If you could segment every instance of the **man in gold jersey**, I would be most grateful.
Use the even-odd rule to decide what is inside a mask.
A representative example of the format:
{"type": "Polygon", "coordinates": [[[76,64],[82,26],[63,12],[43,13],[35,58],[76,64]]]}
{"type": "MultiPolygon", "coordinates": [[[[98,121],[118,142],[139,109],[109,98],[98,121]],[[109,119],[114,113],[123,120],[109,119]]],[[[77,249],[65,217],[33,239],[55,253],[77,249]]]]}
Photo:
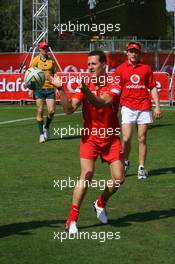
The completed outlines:
{"type": "Polygon", "coordinates": [[[49,127],[52,120],[54,116],[56,102],[55,99],[55,91],[53,85],[49,83],[47,79],[47,75],[54,75],[56,71],[56,67],[55,62],[52,58],[48,56],[49,46],[48,42],[43,41],[41,42],[40,42],[38,46],[39,50],[39,55],[34,57],[34,58],[31,62],[30,67],[36,67],[44,71],[46,80],[45,81],[44,86],[39,89],[32,91],[34,90],[29,90],[29,96],[31,97],[35,97],[36,101],[37,109],[37,122],[39,130],[40,137],[39,138],[39,143],[43,143],[48,139],[49,135],[49,127]],[[44,123],[43,112],[44,114],[44,101],[46,101],[47,109],[47,115],[46,120],[44,125],[44,123]]]}

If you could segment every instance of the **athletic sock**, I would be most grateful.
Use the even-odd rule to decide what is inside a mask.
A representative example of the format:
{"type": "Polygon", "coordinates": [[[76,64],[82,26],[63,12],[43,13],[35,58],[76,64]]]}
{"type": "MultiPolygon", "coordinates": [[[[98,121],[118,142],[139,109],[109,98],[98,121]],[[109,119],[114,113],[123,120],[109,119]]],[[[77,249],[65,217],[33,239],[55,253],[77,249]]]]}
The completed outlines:
{"type": "Polygon", "coordinates": [[[74,205],[72,204],[69,212],[69,216],[67,222],[68,226],[70,223],[71,222],[75,222],[73,221],[77,222],[79,214],[80,206],[76,205],[74,205]]]}
{"type": "Polygon", "coordinates": [[[138,170],[140,170],[144,169],[144,165],[139,165],[138,170]]]}
{"type": "Polygon", "coordinates": [[[40,135],[43,134],[43,121],[37,121],[38,126],[40,135]]]}
{"type": "Polygon", "coordinates": [[[108,198],[104,198],[103,195],[100,195],[97,199],[97,204],[99,207],[104,208],[105,207],[108,200],[108,198]]]}
{"type": "Polygon", "coordinates": [[[52,120],[52,118],[49,118],[47,115],[46,119],[45,128],[48,129],[52,120]]]}

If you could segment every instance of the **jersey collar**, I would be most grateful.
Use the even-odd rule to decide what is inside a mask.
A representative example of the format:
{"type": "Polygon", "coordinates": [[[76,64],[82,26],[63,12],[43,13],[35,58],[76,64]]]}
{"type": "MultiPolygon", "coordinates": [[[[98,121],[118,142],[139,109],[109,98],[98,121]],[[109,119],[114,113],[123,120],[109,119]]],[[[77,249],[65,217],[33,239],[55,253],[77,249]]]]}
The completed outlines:
{"type": "Polygon", "coordinates": [[[41,56],[41,55],[39,55],[40,60],[44,62],[48,59],[48,55],[47,54],[44,60],[43,59],[41,56]]]}
{"type": "Polygon", "coordinates": [[[133,67],[134,68],[142,66],[141,65],[141,63],[139,62],[135,65],[130,64],[127,60],[126,63],[127,67],[133,67]]]}

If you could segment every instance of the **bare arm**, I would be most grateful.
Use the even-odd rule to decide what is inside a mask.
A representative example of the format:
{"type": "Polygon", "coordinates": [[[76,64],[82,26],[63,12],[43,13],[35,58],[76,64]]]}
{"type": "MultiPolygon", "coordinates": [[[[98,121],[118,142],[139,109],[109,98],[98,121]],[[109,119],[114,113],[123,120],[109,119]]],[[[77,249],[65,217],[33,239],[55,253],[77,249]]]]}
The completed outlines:
{"type": "Polygon", "coordinates": [[[151,90],[151,94],[155,104],[154,115],[154,116],[156,119],[161,117],[161,114],[160,105],[158,92],[156,87],[155,87],[151,90]]]}
{"type": "Polygon", "coordinates": [[[60,98],[61,100],[61,104],[65,113],[67,114],[71,114],[72,113],[80,106],[81,102],[81,101],[76,98],[70,99],[68,99],[66,93],[65,93],[63,88],[61,89],[59,89],[60,98]]]}
{"type": "Polygon", "coordinates": [[[70,114],[74,112],[80,106],[81,102],[81,101],[76,98],[70,99],[69,100],[64,90],[60,80],[58,76],[55,75],[53,78],[51,75],[48,75],[47,78],[51,84],[53,84],[59,91],[60,98],[61,100],[61,104],[65,113],[68,114],[70,114]]]}

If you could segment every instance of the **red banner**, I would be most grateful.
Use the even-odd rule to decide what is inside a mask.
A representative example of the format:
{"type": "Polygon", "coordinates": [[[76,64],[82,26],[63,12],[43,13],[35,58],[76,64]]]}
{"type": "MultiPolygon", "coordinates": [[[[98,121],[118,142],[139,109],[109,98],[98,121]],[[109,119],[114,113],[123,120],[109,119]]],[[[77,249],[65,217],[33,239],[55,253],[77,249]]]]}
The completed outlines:
{"type": "Polygon", "coordinates": [[[175,102],[175,75],[173,75],[172,84],[172,101],[175,102]]]}
{"type": "MultiPolygon", "coordinates": [[[[0,101],[10,101],[27,100],[31,100],[28,95],[28,89],[25,84],[24,81],[24,74],[0,74],[0,101]]],[[[154,72],[155,80],[156,78],[158,93],[159,91],[160,100],[166,102],[169,100],[169,75],[166,73],[158,72],[154,72]]],[[[69,94],[73,92],[77,86],[80,81],[80,79],[82,75],[87,76],[89,75],[86,73],[59,73],[60,77],[61,77],[64,84],[65,89],[68,93],[69,94]]],[[[174,91],[174,97],[175,95],[175,77],[174,79],[173,85],[174,91]]],[[[112,72],[107,75],[112,76],[112,72]]],[[[57,100],[59,100],[59,97],[57,97],[57,100]]]]}
{"type": "Polygon", "coordinates": [[[24,74],[0,74],[0,101],[14,101],[29,100],[28,93],[28,89],[25,84],[23,80],[24,80],[24,74]]]}
{"type": "MultiPolygon", "coordinates": [[[[60,65],[64,73],[65,72],[87,72],[87,59],[88,53],[74,53],[70,52],[72,53],[54,53],[54,54],[60,65]]],[[[4,54],[0,54],[0,73],[18,73],[20,68],[20,66],[24,61],[26,57],[28,58],[27,59],[24,69],[28,68],[31,58],[32,53],[31,55],[30,53],[28,57],[27,56],[27,53],[2,53],[4,54]]],[[[120,64],[126,59],[126,55],[122,52],[112,53],[107,52],[108,70],[112,71],[120,64]]],[[[161,69],[162,65],[164,65],[163,69],[161,71],[167,72],[171,73],[174,63],[174,55],[172,54],[168,57],[168,54],[164,53],[159,53],[158,56],[159,66],[159,70],[161,69]],[[164,64],[167,58],[168,58],[168,59],[165,65],[164,64]]],[[[154,53],[148,52],[150,53],[143,53],[142,55],[142,59],[144,63],[149,64],[154,70],[155,62],[154,53]]]]}
{"type": "MultiPolygon", "coordinates": [[[[86,72],[87,70],[87,53],[63,53],[65,54],[61,53],[62,54],[54,53],[55,56],[62,69],[63,72],[86,72]]],[[[27,55],[28,54],[22,53],[24,54],[0,54],[0,73],[19,73],[20,66],[24,61],[27,55]]],[[[27,67],[28,69],[31,59],[31,53],[27,58],[23,71],[24,73],[27,67]]]]}
{"type": "Polygon", "coordinates": [[[165,102],[169,101],[169,74],[166,72],[154,72],[154,76],[156,81],[157,86],[156,86],[159,93],[159,97],[161,102],[165,102]]]}
{"type": "MultiPolygon", "coordinates": [[[[55,56],[62,69],[63,72],[87,72],[87,59],[88,53],[54,53],[55,56]]],[[[24,63],[25,58],[27,57],[26,63],[25,64],[23,73],[27,67],[28,69],[29,63],[30,63],[32,54],[27,55],[29,54],[26,53],[18,54],[20,53],[6,53],[8,54],[3,53],[5,54],[0,54],[0,73],[19,73],[20,65],[24,63]]],[[[106,53],[107,57],[107,65],[108,71],[114,71],[114,69],[124,61],[126,60],[126,56],[123,52],[111,53],[107,52],[109,53],[106,53]]],[[[152,53],[143,53],[142,56],[143,62],[149,64],[153,69],[154,67],[154,54],[152,53]]],[[[164,62],[161,59],[162,63],[164,62]]]]}

